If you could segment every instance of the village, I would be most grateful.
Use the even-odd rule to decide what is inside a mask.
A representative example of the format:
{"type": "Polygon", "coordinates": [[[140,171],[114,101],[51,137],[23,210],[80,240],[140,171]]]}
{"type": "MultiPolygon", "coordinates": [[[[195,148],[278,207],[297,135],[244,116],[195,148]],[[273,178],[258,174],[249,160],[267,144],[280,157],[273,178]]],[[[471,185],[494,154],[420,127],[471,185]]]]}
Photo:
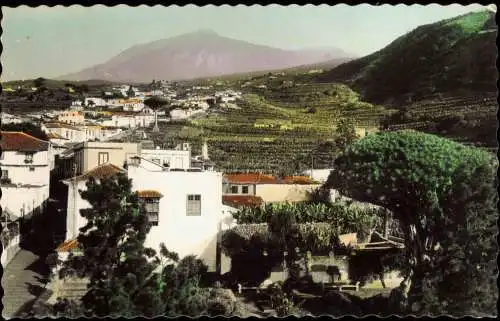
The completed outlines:
{"type": "MultiPolygon", "coordinates": [[[[190,142],[179,141],[172,150],[156,144],[148,136],[158,131],[158,124],[195,117],[199,113],[206,113],[212,103],[227,104],[240,98],[241,93],[231,90],[215,92],[209,96],[190,95],[176,100],[176,94],[166,85],[156,86],[154,92],[142,92],[131,86],[125,85],[113,88],[129,98],[123,99],[92,97],[73,101],[69,108],[59,111],[53,110],[16,116],[2,113],[2,123],[9,124],[35,123],[47,136],[47,142],[20,131],[2,131],[2,195],[1,203],[5,220],[3,236],[5,240],[1,263],[8,268],[18,252],[29,243],[42,244],[39,233],[44,233],[46,251],[52,247],[62,260],[79,249],[77,239],[81,228],[87,223],[79,212],[90,205],[80,196],[89,179],[101,180],[122,173],[132,180],[133,189],[147,205],[147,214],[152,226],[145,244],[158,251],[162,242],[182,257],[193,255],[203,260],[209,272],[221,276],[231,273],[231,259],[221,251],[222,234],[238,226],[235,214],[245,208],[258,208],[271,205],[303,203],[309,201],[313,193],[325,183],[331,169],[310,169],[287,177],[264,172],[226,173],[218,171],[216,164],[210,160],[210,147],[206,141],[202,145],[200,154],[193,154],[190,142]],[[167,99],[171,107],[168,112],[153,110],[143,102],[152,96],[167,99]]],[[[359,290],[359,283],[349,281],[346,261],[332,255],[316,274],[316,282],[338,289],[359,290]],[[342,282],[333,282],[327,271],[329,266],[341,266],[342,282]]],[[[55,278],[44,285],[53,293],[48,302],[67,296],[74,298],[76,293],[84,294],[87,285],[83,280],[71,281],[55,278]]],[[[264,289],[273,282],[287,280],[286,268],[257,284],[243,280],[235,283],[233,290],[239,293],[264,289]]],[[[365,247],[375,230],[362,240],[352,233],[339,236],[346,246],[365,247]]],[[[386,233],[376,244],[383,251],[402,248],[402,239],[392,237],[392,242],[386,233]]],[[[331,201],[338,199],[338,192],[331,190],[331,201]]],[[[209,87],[193,87],[193,91],[201,89],[208,91],[209,87]]],[[[396,276],[391,285],[400,279],[396,276]]],[[[12,306],[7,309],[21,308],[12,306]]]]}
{"type": "Polygon", "coordinates": [[[0,155],[3,318],[201,317],[367,316],[460,316],[489,317],[497,315],[498,197],[497,74],[495,6],[372,6],[369,11],[352,5],[288,7],[280,6],[186,7],[3,7],[0,155]]]}

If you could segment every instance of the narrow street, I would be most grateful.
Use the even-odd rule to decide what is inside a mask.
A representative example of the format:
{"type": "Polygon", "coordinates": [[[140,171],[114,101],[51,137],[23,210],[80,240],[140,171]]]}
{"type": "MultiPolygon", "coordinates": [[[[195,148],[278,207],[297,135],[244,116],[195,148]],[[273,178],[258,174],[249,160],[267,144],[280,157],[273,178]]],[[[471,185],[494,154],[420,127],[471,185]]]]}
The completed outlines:
{"type": "Polygon", "coordinates": [[[45,278],[47,271],[44,260],[32,252],[27,250],[21,249],[17,255],[12,260],[4,269],[1,283],[4,291],[4,295],[2,300],[3,306],[2,317],[6,319],[16,317],[19,313],[28,309],[33,303],[45,290],[45,286],[46,282],[45,278]]]}

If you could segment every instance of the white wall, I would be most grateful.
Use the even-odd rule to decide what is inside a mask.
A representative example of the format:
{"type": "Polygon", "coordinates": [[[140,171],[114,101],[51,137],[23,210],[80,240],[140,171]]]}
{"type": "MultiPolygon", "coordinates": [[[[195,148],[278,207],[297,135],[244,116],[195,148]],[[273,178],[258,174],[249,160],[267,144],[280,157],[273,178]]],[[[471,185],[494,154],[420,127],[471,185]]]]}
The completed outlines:
{"type": "Polygon", "coordinates": [[[112,126],[129,128],[142,127],[148,127],[154,123],[154,115],[139,115],[131,116],[113,115],[111,121],[108,120],[101,122],[102,125],[107,126],[112,126]]]}
{"type": "Polygon", "coordinates": [[[132,181],[134,190],[155,190],[161,193],[159,220],[158,226],[153,226],[146,241],[147,245],[159,251],[159,245],[163,242],[169,250],[175,251],[182,257],[189,255],[195,255],[203,260],[208,266],[210,271],[216,271],[216,261],[217,235],[222,218],[222,173],[212,172],[190,172],[148,171],[141,167],[129,166],[128,174],[132,181]],[[201,216],[186,216],[187,194],[201,194],[201,216]]]}
{"type": "Polygon", "coordinates": [[[310,170],[306,170],[301,173],[304,175],[306,175],[310,177],[314,180],[318,182],[323,183],[328,179],[328,177],[333,169],[314,169],[310,170]]]}
{"type": "Polygon", "coordinates": [[[256,190],[255,195],[261,197],[264,202],[295,202],[304,201],[308,199],[308,193],[316,189],[322,185],[311,185],[289,184],[256,184],[256,190]]]}
{"type": "Polygon", "coordinates": [[[81,198],[79,190],[86,190],[85,181],[81,181],[76,183],[72,182],[66,183],[68,186],[68,197],[67,208],[66,229],[67,233],[66,236],[66,240],[70,240],[74,239],[78,236],[80,227],[86,226],[87,220],[80,215],[80,210],[91,207],[89,203],[81,198]]]}
{"type": "Polygon", "coordinates": [[[159,160],[161,165],[166,162],[170,165],[170,168],[182,169],[186,169],[190,168],[191,155],[190,151],[175,150],[153,149],[141,149],[141,156],[151,161],[155,160],[159,160]]]}
{"type": "Polygon", "coordinates": [[[5,186],[1,186],[2,194],[0,202],[2,209],[8,208],[13,214],[19,217],[25,216],[29,217],[32,213],[34,209],[40,208],[49,197],[49,184],[38,187],[23,187],[5,186]]]}
{"type": "MultiPolygon", "coordinates": [[[[159,225],[152,227],[147,237],[145,245],[159,251],[159,246],[163,241],[169,250],[177,252],[181,258],[190,255],[195,255],[204,261],[208,266],[210,271],[216,271],[217,239],[217,234],[219,230],[219,226],[224,218],[222,200],[222,173],[210,172],[178,172],[162,171],[159,166],[152,165],[149,171],[141,167],[129,166],[128,175],[132,180],[134,191],[143,190],[156,190],[163,195],[160,202],[159,225]],[[201,216],[186,216],[187,194],[201,194],[201,216]]],[[[68,191],[67,240],[74,239],[79,234],[78,230],[86,224],[86,220],[80,215],[80,210],[89,207],[88,202],[82,200],[79,193],[74,188],[70,181],[68,191]]],[[[78,182],[77,190],[86,190],[85,182],[78,182]]]]}
{"type": "Polygon", "coordinates": [[[3,158],[0,162],[1,170],[8,170],[8,176],[13,184],[19,184],[46,185],[48,186],[50,181],[50,173],[52,160],[48,151],[42,151],[36,152],[33,156],[33,163],[25,163],[26,154],[22,152],[12,151],[3,151],[3,158]],[[34,170],[30,172],[30,168],[34,170]]]}

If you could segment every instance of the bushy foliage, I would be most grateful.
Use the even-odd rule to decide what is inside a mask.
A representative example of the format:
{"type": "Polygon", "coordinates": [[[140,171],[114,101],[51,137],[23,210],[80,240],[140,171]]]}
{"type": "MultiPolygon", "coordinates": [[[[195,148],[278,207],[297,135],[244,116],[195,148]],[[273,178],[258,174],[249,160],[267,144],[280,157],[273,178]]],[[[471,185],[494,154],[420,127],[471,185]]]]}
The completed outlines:
{"type": "Polygon", "coordinates": [[[32,123],[26,122],[22,122],[24,123],[12,123],[2,124],[1,128],[3,132],[4,131],[18,131],[23,132],[32,136],[38,138],[42,140],[48,140],[48,138],[45,132],[43,132],[41,128],[36,125],[32,123]]]}
{"type": "Polygon", "coordinates": [[[283,286],[280,281],[275,283],[271,284],[268,288],[271,304],[271,305],[276,312],[278,317],[282,317],[294,315],[299,311],[295,306],[291,297],[283,290],[283,286]]]}
{"type": "Polygon", "coordinates": [[[335,142],[337,146],[340,150],[344,150],[344,149],[351,144],[358,138],[353,121],[350,119],[344,118],[340,120],[336,123],[335,136],[335,142]]]}
{"type": "Polygon", "coordinates": [[[492,280],[497,273],[491,262],[496,258],[497,246],[493,241],[496,234],[495,216],[497,195],[495,189],[494,173],[498,163],[486,152],[459,144],[436,136],[410,131],[400,131],[369,136],[351,145],[345,154],[337,160],[338,170],[331,173],[327,183],[329,187],[338,188],[343,194],[358,200],[370,202],[388,208],[400,222],[405,233],[409,258],[409,279],[411,283],[408,301],[412,313],[452,313],[437,302],[446,302],[450,306],[460,307],[461,311],[478,312],[482,306],[484,314],[496,299],[492,296],[478,297],[470,295],[488,286],[486,279],[492,280]],[[478,264],[482,273],[482,278],[476,273],[465,271],[476,271],[478,264]],[[457,293],[468,295],[458,298],[457,293]],[[452,282],[453,278],[462,282],[452,282]],[[461,268],[456,271],[455,264],[461,268]]]}
{"type": "Polygon", "coordinates": [[[368,234],[371,229],[381,224],[381,220],[384,210],[379,208],[360,207],[352,206],[344,202],[326,203],[303,202],[299,203],[266,204],[261,207],[245,207],[233,215],[238,224],[258,224],[270,222],[273,217],[279,215],[287,217],[293,217],[297,224],[312,223],[330,223],[338,234],[359,232],[361,239],[368,234]]]}

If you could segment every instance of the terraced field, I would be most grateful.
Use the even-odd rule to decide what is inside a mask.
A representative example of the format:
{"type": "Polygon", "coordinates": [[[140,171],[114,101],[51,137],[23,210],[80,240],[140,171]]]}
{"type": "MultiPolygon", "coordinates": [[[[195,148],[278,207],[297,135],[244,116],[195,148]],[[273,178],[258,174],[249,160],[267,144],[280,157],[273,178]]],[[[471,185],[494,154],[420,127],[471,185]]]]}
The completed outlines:
{"type": "Polygon", "coordinates": [[[433,133],[449,138],[468,145],[473,145],[481,147],[493,148],[497,146],[496,133],[498,124],[496,115],[498,107],[496,93],[491,93],[490,95],[453,97],[448,97],[437,100],[433,99],[424,100],[406,107],[409,119],[403,120],[397,123],[390,124],[388,130],[413,129],[433,133]],[[443,126],[443,122],[448,123],[443,126]]]}
{"type": "MultiPolygon", "coordinates": [[[[362,107],[346,109],[340,105],[345,98],[330,99],[328,104],[317,105],[314,113],[307,112],[302,106],[282,101],[279,97],[263,96],[256,93],[248,93],[238,102],[236,108],[221,108],[205,116],[187,122],[166,124],[161,134],[152,134],[155,140],[165,142],[182,140],[191,142],[194,154],[199,152],[202,140],[208,140],[210,157],[223,171],[260,171],[293,174],[311,167],[318,168],[330,168],[337,152],[333,143],[336,122],[343,117],[356,114],[363,116],[362,107]]],[[[363,136],[365,131],[372,132],[378,130],[378,117],[383,114],[380,108],[373,107],[364,115],[369,121],[360,121],[356,130],[363,136]]]]}

